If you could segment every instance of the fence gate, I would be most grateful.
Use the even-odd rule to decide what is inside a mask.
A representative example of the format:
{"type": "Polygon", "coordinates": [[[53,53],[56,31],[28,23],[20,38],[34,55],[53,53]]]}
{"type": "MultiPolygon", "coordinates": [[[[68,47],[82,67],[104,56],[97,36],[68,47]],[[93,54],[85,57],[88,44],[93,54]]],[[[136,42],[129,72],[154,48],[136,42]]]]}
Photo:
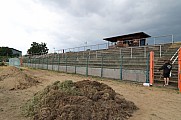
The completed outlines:
{"type": "Polygon", "coordinates": [[[18,58],[10,58],[9,61],[9,65],[11,66],[20,67],[21,63],[20,64],[20,59],[18,58]]]}

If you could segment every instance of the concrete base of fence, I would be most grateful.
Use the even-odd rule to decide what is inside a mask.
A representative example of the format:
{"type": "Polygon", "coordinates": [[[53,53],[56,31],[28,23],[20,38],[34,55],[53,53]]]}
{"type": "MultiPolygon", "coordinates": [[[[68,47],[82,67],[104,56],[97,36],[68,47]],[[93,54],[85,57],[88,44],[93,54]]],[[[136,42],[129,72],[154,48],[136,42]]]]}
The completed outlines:
{"type": "Polygon", "coordinates": [[[107,78],[120,79],[120,70],[118,69],[113,69],[103,68],[103,77],[107,78]]]}
{"type": "Polygon", "coordinates": [[[88,75],[101,77],[101,68],[88,68],[88,75]]]}
{"type": "Polygon", "coordinates": [[[145,82],[146,80],[146,71],[140,70],[124,70],[123,68],[123,74],[122,72],[123,76],[123,80],[129,80],[139,82],[145,82]]]}
{"type": "MultiPolygon", "coordinates": [[[[75,69],[75,66],[63,66],[55,65],[39,64],[34,64],[24,63],[23,66],[26,67],[30,67],[38,69],[45,69],[57,71],[71,73],[75,73],[83,75],[86,75],[86,67],[78,67],[78,65],[75,69]]],[[[123,80],[126,80],[140,82],[145,82],[146,78],[146,71],[142,70],[129,70],[123,69],[122,72],[122,76],[123,80]]],[[[119,79],[120,79],[120,69],[115,69],[103,68],[102,75],[102,77],[106,78],[119,79]]],[[[88,67],[88,75],[101,77],[101,68],[94,68],[88,67]]]]}

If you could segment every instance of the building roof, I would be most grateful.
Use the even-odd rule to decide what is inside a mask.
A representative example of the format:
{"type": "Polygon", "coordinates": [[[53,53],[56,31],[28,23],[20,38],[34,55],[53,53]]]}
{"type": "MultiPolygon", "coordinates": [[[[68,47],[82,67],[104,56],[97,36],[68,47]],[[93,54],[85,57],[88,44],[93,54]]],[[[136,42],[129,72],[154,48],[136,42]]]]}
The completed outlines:
{"type": "Polygon", "coordinates": [[[106,38],[102,39],[104,40],[112,42],[117,42],[118,40],[121,41],[127,40],[138,39],[151,37],[151,36],[143,32],[137,32],[139,33],[135,33],[124,35],[118,36],[106,38]]]}

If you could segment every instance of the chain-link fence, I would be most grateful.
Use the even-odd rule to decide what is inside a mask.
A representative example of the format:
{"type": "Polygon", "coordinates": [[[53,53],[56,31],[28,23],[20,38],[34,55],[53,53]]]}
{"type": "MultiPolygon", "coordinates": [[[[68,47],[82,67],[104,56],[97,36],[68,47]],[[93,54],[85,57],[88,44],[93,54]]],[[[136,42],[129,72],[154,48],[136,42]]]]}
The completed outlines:
{"type": "Polygon", "coordinates": [[[160,46],[149,46],[145,47],[141,47],[123,48],[110,49],[100,50],[89,51],[75,52],[60,53],[50,54],[38,56],[31,56],[24,58],[23,59],[24,66],[29,67],[40,69],[44,69],[58,71],[69,73],[81,74],[87,76],[94,76],[124,80],[128,80],[140,82],[145,82],[148,75],[147,76],[148,55],[150,51],[155,51],[155,60],[159,58],[160,58],[160,53],[162,53],[164,49],[163,45],[162,47],[161,45],[162,49],[160,52],[160,46]]]}

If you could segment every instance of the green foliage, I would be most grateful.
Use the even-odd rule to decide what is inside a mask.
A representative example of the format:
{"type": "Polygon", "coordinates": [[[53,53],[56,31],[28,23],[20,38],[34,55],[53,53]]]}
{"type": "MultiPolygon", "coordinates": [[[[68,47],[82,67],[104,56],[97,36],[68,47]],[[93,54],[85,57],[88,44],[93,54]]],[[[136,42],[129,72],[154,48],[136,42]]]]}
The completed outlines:
{"type": "Polygon", "coordinates": [[[59,89],[65,93],[69,95],[81,95],[79,90],[76,89],[73,82],[71,80],[67,80],[63,82],[58,84],[59,89]]]}
{"type": "Polygon", "coordinates": [[[46,43],[44,43],[42,42],[41,44],[34,42],[30,45],[32,46],[28,49],[27,53],[29,54],[36,55],[47,54],[49,49],[47,48],[46,43]]]}
{"type": "Polygon", "coordinates": [[[58,88],[64,91],[66,91],[66,90],[71,88],[71,86],[72,88],[74,84],[73,83],[71,80],[67,80],[57,85],[60,87],[58,88]]]}
{"type": "Polygon", "coordinates": [[[46,93],[44,92],[39,92],[35,94],[32,99],[28,100],[21,108],[22,112],[23,115],[27,117],[31,117],[34,116],[38,109],[41,105],[41,101],[43,96],[46,96],[46,93]]]}
{"type": "Polygon", "coordinates": [[[12,58],[9,56],[0,56],[0,62],[4,62],[3,61],[5,62],[9,62],[9,58],[12,58]]]}
{"type": "Polygon", "coordinates": [[[11,49],[7,47],[0,47],[0,56],[12,56],[13,54],[12,49],[11,49]]]}

